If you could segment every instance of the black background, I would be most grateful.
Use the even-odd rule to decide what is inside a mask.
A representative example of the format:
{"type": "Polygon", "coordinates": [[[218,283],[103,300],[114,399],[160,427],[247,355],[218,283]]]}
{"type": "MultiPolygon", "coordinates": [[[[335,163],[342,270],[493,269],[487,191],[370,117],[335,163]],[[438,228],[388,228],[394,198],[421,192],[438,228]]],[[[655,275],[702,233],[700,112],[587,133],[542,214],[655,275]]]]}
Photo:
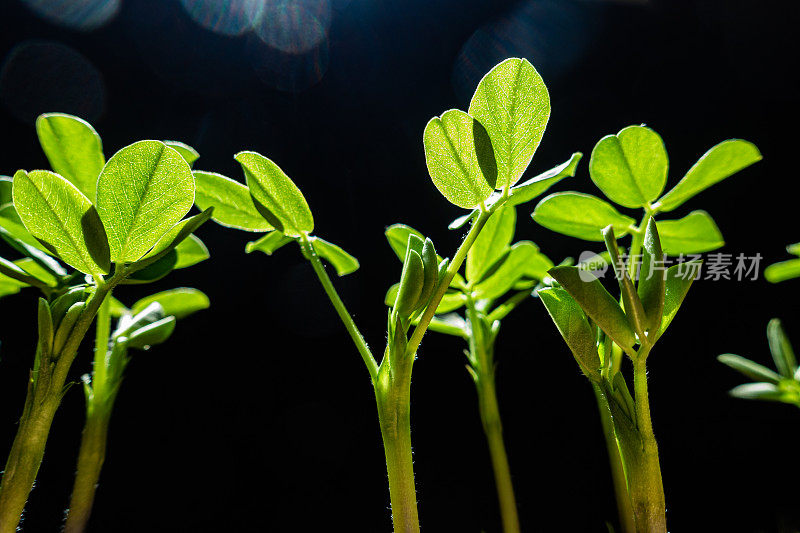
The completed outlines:
{"type": "MultiPolygon", "coordinates": [[[[97,68],[99,79],[52,52],[7,68],[0,89],[0,174],[47,166],[34,134],[33,117],[43,111],[73,112],[88,118],[102,135],[107,155],[142,138],[181,139],[203,155],[195,166],[243,179],[231,155],[242,149],[258,150],[273,159],[301,186],[315,215],[318,233],[359,257],[362,270],[335,282],[374,351],[381,354],[385,323],[383,291],[399,277],[400,266],[381,235],[385,226],[402,220],[432,237],[443,255],[452,254],[463,234],[445,228],[461,212],[438,194],[427,175],[421,141],[426,120],[452,107],[464,108],[480,75],[506,56],[524,55],[538,67],[551,92],[551,121],[528,175],[565,161],[573,150],[586,153],[577,175],[556,187],[596,193],[585,167],[597,139],[631,124],[646,122],[663,136],[670,154],[672,184],[707,148],[726,138],[741,137],[757,143],[765,160],[691,200],[675,216],[703,207],[712,214],[726,237],[725,253],[763,254],[766,264],[785,258],[784,245],[800,239],[796,221],[797,14],[793,1],[580,1],[480,2],[471,0],[335,1],[329,36],[329,65],[320,83],[294,91],[276,91],[274,81],[253,74],[254,37],[224,38],[196,26],[175,0],[125,1],[116,20],[85,34],[46,23],[16,1],[0,2],[0,59],[25,40],[42,39],[71,47],[97,68]],[[477,32],[465,54],[461,48],[477,32]]],[[[212,309],[181,322],[169,343],[134,355],[112,421],[109,449],[91,525],[91,531],[387,531],[391,527],[383,455],[368,375],[312,273],[293,245],[271,256],[243,254],[250,235],[209,224],[198,232],[212,252],[212,260],[172,275],[151,287],[118,289],[116,296],[128,303],[151,291],[184,285],[202,288],[212,299],[212,309]]],[[[743,380],[714,359],[728,350],[768,363],[765,323],[778,315],[800,344],[796,281],[775,286],[759,281],[697,282],[677,318],[649,360],[653,420],[660,447],[671,531],[798,531],[797,460],[800,414],[790,406],[729,399],[725,391],[743,380]]],[[[606,454],[591,390],[538,301],[528,301],[504,321],[497,347],[499,396],[524,531],[605,531],[604,520],[616,517],[606,454]]],[[[494,487],[471,383],[458,340],[429,333],[420,349],[412,389],[412,427],[421,525],[427,531],[500,531],[494,487]]],[[[77,386],[67,395],[54,424],[44,462],[26,514],[24,532],[56,531],[68,500],[83,414],[83,397],[77,386]]],[[[0,451],[11,446],[35,343],[35,298],[27,291],[0,302],[0,451]]],[[[555,260],[599,247],[555,234],[530,221],[530,205],[520,208],[517,238],[530,238],[555,260]]],[[[74,365],[74,378],[89,370],[91,348],[86,344],[74,365]]]]}

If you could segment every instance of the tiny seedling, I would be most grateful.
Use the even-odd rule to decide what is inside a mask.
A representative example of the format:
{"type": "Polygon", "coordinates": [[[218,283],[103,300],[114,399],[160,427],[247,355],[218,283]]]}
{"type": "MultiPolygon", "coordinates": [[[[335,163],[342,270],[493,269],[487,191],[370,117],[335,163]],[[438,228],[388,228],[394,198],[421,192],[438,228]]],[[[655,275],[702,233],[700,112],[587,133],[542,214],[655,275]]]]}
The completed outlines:
{"type": "Polygon", "coordinates": [[[154,345],[163,343],[170,337],[178,320],[209,307],[209,298],[199,290],[190,288],[179,288],[156,293],[141,299],[128,308],[112,297],[106,298],[97,315],[94,362],[92,372],[82,376],[86,403],[86,420],[82,433],[72,494],[67,514],[64,533],[83,533],[90,516],[101,470],[106,456],[109,423],[114,404],[122,382],[124,371],[130,360],[129,349],[147,350],[154,345]],[[111,331],[111,317],[117,318],[116,327],[111,331]]]}
{"type": "MultiPolygon", "coordinates": [[[[737,386],[730,391],[731,395],[738,398],[782,402],[800,406],[800,371],[791,345],[779,319],[775,318],[768,323],[767,334],[769,347],[777,372],[741,356],[733,354],[723,354],[717,357],[719,361],[755,381],[737,386]]],[[[800,277],[800,258],[795,258],[770,265],[764,271],[765,278],[773,284],[800,277]]],[[[787,246],[787,251],[791,254],[800,256],[800,243],[787,246]]]]}
{"type": "Polygon", "coordinates": [[[196,153],[184,145],[148,140],[130,144],[105,161],[100,138],[88,122],[63,114],[45,114],[38,118],[36,128],[40,143],[54,171],[17,171],[12,179],[0,179],[0,237],[23,258],[13,261],[0,258],[0,289],[4,295],[35,286],[43,293],[38,304],[38,340],[25,403],[0,484],[0,533],[14,533],[42,461],[51,424],[68,385],[67,378],[79,346],[103,304],[118,285],[146,283],[160,279],[174,269],[189,266],[209,256],[205,247],[192,233],[211,216],[211,210],[184,219],[194,202],[195,186],[191,168],[184,156],[194,157],[196,153]]]}
{"type": "Polygon", "coordinates": [[[556,267],[549,272],[561,286],[538,291],[541,298],[584,373],[593,384],[603,424],[615,488],[622,531],[666,531],[665,504],[656,442],[652,431],[646,374],[646,361],[654,345],[674,317],[701,265],[694,260],[667,267],[664,254],[697,254],[718,248],[724,244],[720,231],[707,211],[694,211],[679,220],[654,221],[657,214],[672,211],[703,190],[761,159],[756,146],[744,140],[727,140],[711,148],[668,193],[661,196],[667,180],[668,157],[662,140],[653,130],[643,126],[631,126],[600,140],[592,151],[589,167],[590,177],[608,199],[625,208],[644,209],[640,224],[597,196],[573,192],[554,193],[539,202],[532,216],[536,222],[557,232],[590,241],[604,240],[608,252],[589,261],[611,263],[621,289],[621,303],[612,298],[586,265],[556,267]],[[623,353],[631,357],[635,397],[631,396],[621,370],[623,353]],[[632,235],[627,261],[621,257],[616,240],[627,233],[632,235]]]}
{"type": "Polygon", "coordinates": [[[378,363],[334,287],[320,259],[328,261],[341,277],[358,269],[358,261],[337,246],[312,235],[315,222],[302,192],[274,162],[254,152],[242,152],[234,156],[244,171],[247,187],[217,174],[195,172],[198,186],[197,205],[202,209],[215,206],[214,219],[222,225],[267,234],[247,246],[247,251],[259,250],[269,254],[295,240],[312,267],[367,367],[374,390],[386,459],[394,529],[399,532],[419,532],[410,435],[410,391],[412,367],[419,345],[437,310],[457,276],[463,262],[488,220],[502,206],[522,203],[543,192],[547,182],[561,178],[558,169],[517,185],[541,140],[550,112],[549,95],[540,76],[527,60],[513,58],[500,63],[480,81],[467,113],[454,109],[430,120],[422,134],[428,169],[435,186],[453,204],[471,211],[460,223],[472,222],[468,234],[451,259],[439,259],[432,241],[411,234],[396,247],[404,262],[395,298],[388,313],[387,342],[382,359],[378,363]]]}
{"type": "MultiPolygon", "coordinates": [[[[495,343],[502,319],[530,296],[537,283],[547,277],[547,270],[554,265],[531,241],[522,241],[512,244],[516,225],[516,207],[506,204],[493,214],[467,254],[465,276],[459,274],[455,276],[429,324],[430,330],[462,338],[470,347],[466,351],[467,367],[477,389],[479,413],[487,441],[494,473],[503,528],[506,533],[520,532],[520,528],[509,463],[502,433],[502,425],[496,392],[495,373],[495,343]],[[464,317],[455,312],[463,308],[465,312],[464,317]]],[[[403,260],[409,236],[420,242],[426,241],[421,233],[406,225],[396,224],[386,229],[387,240],[399,259],[403,260]]],[[[549,179],[542,182],[541,193],[564,177],[573,176],[581,154],[575,153],[571,160],[549,179]]],[[[394,284],[387,293],[386,304],[391,307],[396,300],[400,284],[394,284]]]]}

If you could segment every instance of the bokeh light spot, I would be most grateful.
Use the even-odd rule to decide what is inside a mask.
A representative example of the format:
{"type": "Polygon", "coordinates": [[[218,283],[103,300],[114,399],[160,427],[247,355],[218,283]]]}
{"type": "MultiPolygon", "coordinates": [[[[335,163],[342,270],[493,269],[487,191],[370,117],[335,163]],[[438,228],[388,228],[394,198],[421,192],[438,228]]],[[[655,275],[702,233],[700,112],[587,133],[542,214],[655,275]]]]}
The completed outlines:
{"type": "Polygon", "coordinates": [[[194,21],[204,28],[223,35],[232,36],[239,36],[251,30],[260,22],[267,0],[180,0],[185,10],[194,21]]]}
{"type": "Polygon", "coordinates": [[[294,54],[301,54],[316,48],[321,42],[327,38],[328,25],[330,20],[330,11],[325,1],[315,2],[284,1],[270,5],[264,12],[260,23],[256,29],[258,35],[267,45],[283,52],[294,54]],[[316,9],[308,7],[303,4],[316,4],[316,9]]]}
{"type": "Polygon", "coordinates": [[[98,119],[104,110],[106,90],[101,74],[87,58],[77,51],[57,42],[38,40],[29,40],[16,45],[7,55],[0,70],[0,99],[15,117],[25,123],[31,124],[40,113],[57,111],[73,114],[92,122],[98,119]]]}
{"type": "Polygon", "coordinates": [[[96,29],[110,22],[120,10],[121,0],[23,0],[24,4],[38,15],[52,23],[78,30],[87,31],[96,29]]]}

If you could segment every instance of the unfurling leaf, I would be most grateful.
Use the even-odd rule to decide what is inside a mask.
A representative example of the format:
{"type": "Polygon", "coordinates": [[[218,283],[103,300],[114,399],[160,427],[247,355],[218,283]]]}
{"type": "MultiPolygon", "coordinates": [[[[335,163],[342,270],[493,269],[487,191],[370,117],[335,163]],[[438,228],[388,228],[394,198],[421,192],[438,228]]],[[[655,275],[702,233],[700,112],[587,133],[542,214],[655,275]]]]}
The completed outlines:
{"type": "Polygon", "coordinates": [[[338,276],[343,276],[355,272],[359,267],[359,263],[357,259],[338,246],[322,239],[318,237],[311,238],[311,243],[316,253],[328,261],[336,269],[338,276]]]}

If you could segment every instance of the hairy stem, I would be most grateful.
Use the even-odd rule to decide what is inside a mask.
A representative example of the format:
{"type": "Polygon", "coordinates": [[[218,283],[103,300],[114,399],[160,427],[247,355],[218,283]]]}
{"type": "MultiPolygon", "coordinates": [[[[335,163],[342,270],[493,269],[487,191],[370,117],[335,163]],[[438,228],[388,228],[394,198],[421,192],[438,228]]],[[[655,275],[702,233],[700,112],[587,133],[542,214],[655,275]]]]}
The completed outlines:
{"type": "Polygon", "coordinates": [[[100,283],[77,320],[60,354],[53,354],[52,358],[41,362],[37,378],[30,381],[24,409],[14,441],[6,463],[0,488],[0,533],[11,533],[15,532],[42,461],[51,425],[61,400],[68,372],[81,341],[86,334],[105,297],[124,276],[124,271],[113,276],[107,283],[100,283]]]}
{"type": "Polygon", "coordinates": [[[622,533],[636,533],[635,520],[628,491],[626,476],[622,458],[614,428],[613,420],[606,396],[598,385],[593,384],[599,411],[608,454],[617,505],[619,523],[622,533]]]}
{"type": "Polygon", "coordinates": [[[92,509],[99,478],[104,461],[106,452],[109,418],[110,413],[105,413],[103,409],[88,415],[82,434],[75,478],[65,526],[64,533],[82,533],[86,528],[92,509]]]}
{"type": "Polygon", "coordinates": [[[666,533],[665,500],[657,445],[653,431],[650,413],[646,366],[647,349],[642,349],[634,360],[634,381],[637,429],[641,439],[640,446],[641,453],[640,460],[635,461],[635,471],[631,473],[631,495],[634,512],[637,518],[637,531],[651,533],[666,533]]]}

